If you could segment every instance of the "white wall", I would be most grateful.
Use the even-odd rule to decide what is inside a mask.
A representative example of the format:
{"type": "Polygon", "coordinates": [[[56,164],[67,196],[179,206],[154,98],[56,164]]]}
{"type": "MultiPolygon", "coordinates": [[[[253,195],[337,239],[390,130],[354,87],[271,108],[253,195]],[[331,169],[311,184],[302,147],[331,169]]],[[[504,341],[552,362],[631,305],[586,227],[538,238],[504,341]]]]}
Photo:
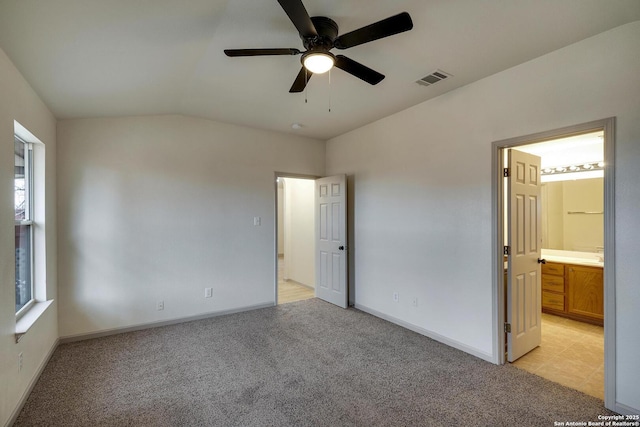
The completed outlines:
{"type": "Polygon", "coordinates": [[[274,171],[321,175],[324,170],[324,142],[295,136],[263,131],[181,116],[152,116],[146,117],[67,120],[58,122],[59,244],[60,337],[66,337],[197,315],[275,303],[275,222],[274,171]],[[204,298],[204,287],[213,287],[213,298],[204,298]],[[156,311],[156,302],[164,301],[164,311],[156,311]],[[254,226],[254,217],[261,217],[262,226],[254,226]]]}
{"type": "Polygon", "coordinates": [[[640,252],[640,185],[640,62],[640,21],[601,34],[446,94],[328,141],[327,148],[327,174],[349,173],[354,196],[355,252],[353,265],[355,269],[356,305],[419,328],[482,357],[493,359],[492,336],[492,272],[492,142],[609,117],[616,116],[616,274],[617,404],[640,410],[640,372],[637,356],[640,352],[640,288],[638,284],[637,257],[640,252]],[[392,301],[393,291],[401,295],[398,304],[392,301]],[[415,296],[420,301],[417,308],[411,304],[415,296]]]}
{"type": "Polygon", "coordinates": [[[315,287],[315,180],[285,178],[285,222],[285,243],[286,250],[285,261],[287,280],[292,280],[310,287],[315,287]]]}
{"type": "Polygon", "coordinates": [[[18,121],[45,144],[46,157],[45,172],[46,276],[47,298],[52,299],[56,297],[56,190],[56,122],[54,117],[13,65],[0,48],[0,323],[0,425],[5,425],[41,366],[57,341],[58,335],[57,310],[56,301],[52,304],[19,343],[15,343],[15,251],[13,205],[14,120],[18,121]],[[23,353],[23,370],[18,372],[18,353],[23,353]]]}

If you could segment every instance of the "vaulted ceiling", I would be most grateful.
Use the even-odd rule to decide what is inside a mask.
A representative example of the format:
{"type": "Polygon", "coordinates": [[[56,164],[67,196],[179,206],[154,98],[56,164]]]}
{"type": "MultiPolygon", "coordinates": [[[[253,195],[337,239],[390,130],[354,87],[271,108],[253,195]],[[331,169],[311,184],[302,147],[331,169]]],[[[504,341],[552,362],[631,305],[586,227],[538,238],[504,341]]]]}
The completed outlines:
{"type": "Polygon", "coordinates": [[[383,81],[374,87],[338,69],[311,79],[306,92],[292,95],[288,91],[300,68],[300,56],[229,58],[222,53],[225,48],[303,48],[298,33],[277,0],[0,0],[0,45],[58,119],[153,114],[184,114],[253,127],[328,139],[447,92],[617,26],[640,19],[640,0],[303,0],[310,16],[329,16],[340,26],[340,35],[403,11],[409,12],[414,22],[413,30],[339,52],[386,75],[383,81]],[[432,86],[422,87],[415,82],[438,68],[454,76],[432,86]],[[300,129],[291,129],[296,122],[300,129]]]}

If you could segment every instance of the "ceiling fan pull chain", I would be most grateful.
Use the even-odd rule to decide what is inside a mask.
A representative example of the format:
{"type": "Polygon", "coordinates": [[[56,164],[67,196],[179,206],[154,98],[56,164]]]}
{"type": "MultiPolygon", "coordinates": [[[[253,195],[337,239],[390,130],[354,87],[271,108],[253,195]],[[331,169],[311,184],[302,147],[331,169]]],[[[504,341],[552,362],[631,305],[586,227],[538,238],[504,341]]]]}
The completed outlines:
{"type": "Polygon", "coordinates": [[[331,112],[331,68],[328,73],[329,83],[329,106],[328,111],[331,112]]]}
{"type": "Polygon", "coordinates": [[[305,104],[309,103],[308,102],[307,94],[308,78],[308,71],[305,66],[304,68],[305,72],[305,90],[304,88],[305,94],[305,104]]]}

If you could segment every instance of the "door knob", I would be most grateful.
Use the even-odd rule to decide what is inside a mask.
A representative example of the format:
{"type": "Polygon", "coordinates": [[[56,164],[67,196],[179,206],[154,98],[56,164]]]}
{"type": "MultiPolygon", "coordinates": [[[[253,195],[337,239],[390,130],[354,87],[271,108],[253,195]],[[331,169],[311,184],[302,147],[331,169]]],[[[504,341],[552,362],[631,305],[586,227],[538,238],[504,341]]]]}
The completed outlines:
{"type": "Polygon", "coordinates": [[[341,251],[344,251],[345,249],[345,247],[344,246],[340,246],[337,248],[341,251]]]}
{"type": "Polygon", "coordinates": [[[546,259],[544,259],[538,258],[537,262],[540,264],[546,264],[546,259]]]}

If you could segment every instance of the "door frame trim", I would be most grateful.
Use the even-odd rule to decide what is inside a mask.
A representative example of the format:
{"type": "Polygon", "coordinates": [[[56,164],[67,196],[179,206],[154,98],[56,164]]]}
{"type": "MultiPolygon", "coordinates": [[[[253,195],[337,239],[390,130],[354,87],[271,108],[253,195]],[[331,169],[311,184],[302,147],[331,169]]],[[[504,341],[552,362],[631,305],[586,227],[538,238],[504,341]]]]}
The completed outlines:
{"type": "Polygon", "coordinates": [[[616,406],[616,351],[615,318],[616,312],[615,295],[615,135],[615,116],[603,119],[523,136],[496,141],[492,143],[492,159],[491,163],[492,179],[492,266],[492,294],[493,342],[494,364],[506,364],[504,324],[506,317],[505,307],[503,246],[504,238],[504,199],[503,176],[504,160],[503,149],[516,147],[600,130],[604,130],[604,248],[606,259],[604,269],[604,342],[605,376],[604,387],[605,407],[614,411],[616,406]]]}
{"type": "Polygon", "coordinates": [[[278,306],[278,231],[279,233],[278,224],[278,180],[280,178],[288,178],[314,180],[322,177],[316,175],[281,172],[275,171],[273,180],[274,190],[274,244],[274,306],[278,306]]]}

